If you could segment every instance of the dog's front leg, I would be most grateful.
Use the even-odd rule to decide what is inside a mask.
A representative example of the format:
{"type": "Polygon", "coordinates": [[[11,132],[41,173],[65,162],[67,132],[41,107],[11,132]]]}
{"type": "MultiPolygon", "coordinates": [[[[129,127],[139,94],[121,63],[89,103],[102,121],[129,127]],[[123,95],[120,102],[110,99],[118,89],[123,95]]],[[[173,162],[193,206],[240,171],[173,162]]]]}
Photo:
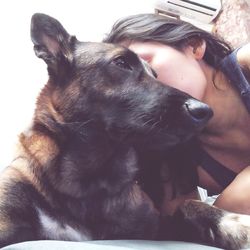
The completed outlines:
{"type": "Polygon", "coordinates": [[[8,245],[25,241],[38,240],[36,232],[36,230],[35,230],[30,227],[26,225],[11,224],[3,222],[0,221],[0,248],[1,248],[8,245]]]}
{"type": "Polygon", "coordinates": [[[227,212],[214,206],[211,206],[202,202],[198,201],[189,200],[184,203],[176,213],[173,218],[176,224],[176,228],[175,232],[178,239],[190,241],[198,242],[218,247],[225,249],[242,249],[250,247],[250,216],[227,212]]]}

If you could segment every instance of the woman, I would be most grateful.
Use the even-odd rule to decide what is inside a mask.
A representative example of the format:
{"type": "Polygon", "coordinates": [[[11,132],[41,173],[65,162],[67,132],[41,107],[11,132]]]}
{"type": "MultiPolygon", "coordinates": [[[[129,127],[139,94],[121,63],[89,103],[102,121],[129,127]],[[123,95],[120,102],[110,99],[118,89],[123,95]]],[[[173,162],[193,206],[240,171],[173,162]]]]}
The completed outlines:
{"type": "MultiPolygon", "coordinates": [[[[250,214],[250,170],[246,167],[250,166],[250,86],[247,80],[247,75],[250,68],[250,45],[245,46],[233,52],[227,43],[212,35],[186,22],[154,14],[140,14],[125,18],[116,23],[104,42],[118,43],[129,48],[150,64],[157,74],[159,80],[168,85],[177,88],[210,105],[214,112],[213,117],[198,138],[199,144],[199,159],[196,163],[200,186],[208,190],[210,194],[222,193],[214,204],[220,207],[232,211],[250,214]]],[[[166,199],[162,206],[166,213],[173,213],[177,206],[186,198],[192,198],[195,191],[170,201],[166,199]]],[[[170,187],[165,187],[168,192],[170,187]]]]}

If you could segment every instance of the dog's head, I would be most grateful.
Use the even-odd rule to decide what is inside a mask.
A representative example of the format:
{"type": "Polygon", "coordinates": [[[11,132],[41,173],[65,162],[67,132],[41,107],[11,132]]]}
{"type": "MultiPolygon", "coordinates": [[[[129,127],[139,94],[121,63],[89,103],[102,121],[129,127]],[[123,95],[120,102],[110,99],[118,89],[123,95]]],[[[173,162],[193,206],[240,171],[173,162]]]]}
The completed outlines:
{"type": "Polygon", "coordinates": [[[150,145],[171,145],[181,142],[203,128],[212,115],[211,109],[205,104],[176,89],[164,85],[156,79],[154,73],[135,53],[124,47],[111,44],[87,42],[80,42],[74,36],[70,36],[60,23],[53,18],[43,14],[36,14],[32,17],[31,30],[31,35],[36,55],[44,60],[48,67],[49,81],[39,98],[37,111],[35,119],[49,127],[58,124],[90,123],[106,132],[115,140],[120,140],[125,138],[150,145]]]}

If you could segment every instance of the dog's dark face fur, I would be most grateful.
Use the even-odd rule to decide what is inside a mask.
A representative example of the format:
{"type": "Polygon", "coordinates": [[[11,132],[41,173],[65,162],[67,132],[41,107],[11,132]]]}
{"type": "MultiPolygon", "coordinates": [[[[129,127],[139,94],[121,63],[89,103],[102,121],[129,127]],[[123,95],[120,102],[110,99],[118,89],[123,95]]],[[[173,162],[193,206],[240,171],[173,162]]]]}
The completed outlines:
{"type": "Polygon", "coordinates": [[[152,201],[137,183],[137,171],[143,171],[137,150],[162,150],[187,140],[202,129],[213,113],[208,106],[175,89],[164,85],[155,79],[155,73],[134,53],[123,47],[110,44],[85,42],[80,42],[74,37],[69,35],[58,21],[46,15],[36,13],[31,20],[31,35],[36,55],[46,62],[49,74],[49,80],[39,96],[32,126],[20,136],[20,141],[18,155],[1,177],[0,186],[1,203],[0,208],[0,246],[22,241],[44,239],[71,240],[79,241],[89,239],[156,239],[160,229],[160,216],[152,201]]]}
{"type": "MultiPolygon", "coordinates": [[[[44,17],[34,16],[32,24],[32,37],[37,55],[45,60],[48,65],[50,76],[49,89],[46,93],[46,98],[50,100],[56,116],[60,116],[62,120],[57,120],[58,117],[50,117],[58,123],[67,123],[84,122],[95,125],[115,141],[128,140],[130,144],[142,142],[151,146],[167,145],[173,145],[185,140],[202,128],[211,116],[212,112],[207,106],[193,99],[186,94],[164,85],[156,80],[153,74],[154,72],[141,61],[138,56],[126,48],[117,46],[112,44],[80,42],[66,32],[61,25],[54,20],[49,28],[45,25],[48,20],[44,17]],[[197,116],[188,110],[192,105],[196,107],[197,116]]],[[[44,103],[44,96],[40,96],[38,104],[44,103]]],[[[53,116],[50,111],[42,109],[46,112],[50,112],[49,116],[53,116]]],[[[38,112],[42,112],[40,104],[38,112]]]]}

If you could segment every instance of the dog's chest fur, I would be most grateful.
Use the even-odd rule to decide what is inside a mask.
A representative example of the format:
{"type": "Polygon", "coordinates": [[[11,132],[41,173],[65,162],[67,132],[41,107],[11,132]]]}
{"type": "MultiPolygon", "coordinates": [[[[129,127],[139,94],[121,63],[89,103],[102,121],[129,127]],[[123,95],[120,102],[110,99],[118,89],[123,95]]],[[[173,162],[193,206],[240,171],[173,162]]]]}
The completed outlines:
{"type": "Polygon", "coordinates": [[[84,229],[79,230],[67,224],[64,224],[55,218],[52,217],[46,214],[47,213],[42,210],[43,209],[37,208],[36,209],[38,213],[39,220],[41,227],[41,235],[48,239],[64,240],[77,241],[91,240],[92,238],[90,234],[87,230],[82,230],[84,229]]]}

